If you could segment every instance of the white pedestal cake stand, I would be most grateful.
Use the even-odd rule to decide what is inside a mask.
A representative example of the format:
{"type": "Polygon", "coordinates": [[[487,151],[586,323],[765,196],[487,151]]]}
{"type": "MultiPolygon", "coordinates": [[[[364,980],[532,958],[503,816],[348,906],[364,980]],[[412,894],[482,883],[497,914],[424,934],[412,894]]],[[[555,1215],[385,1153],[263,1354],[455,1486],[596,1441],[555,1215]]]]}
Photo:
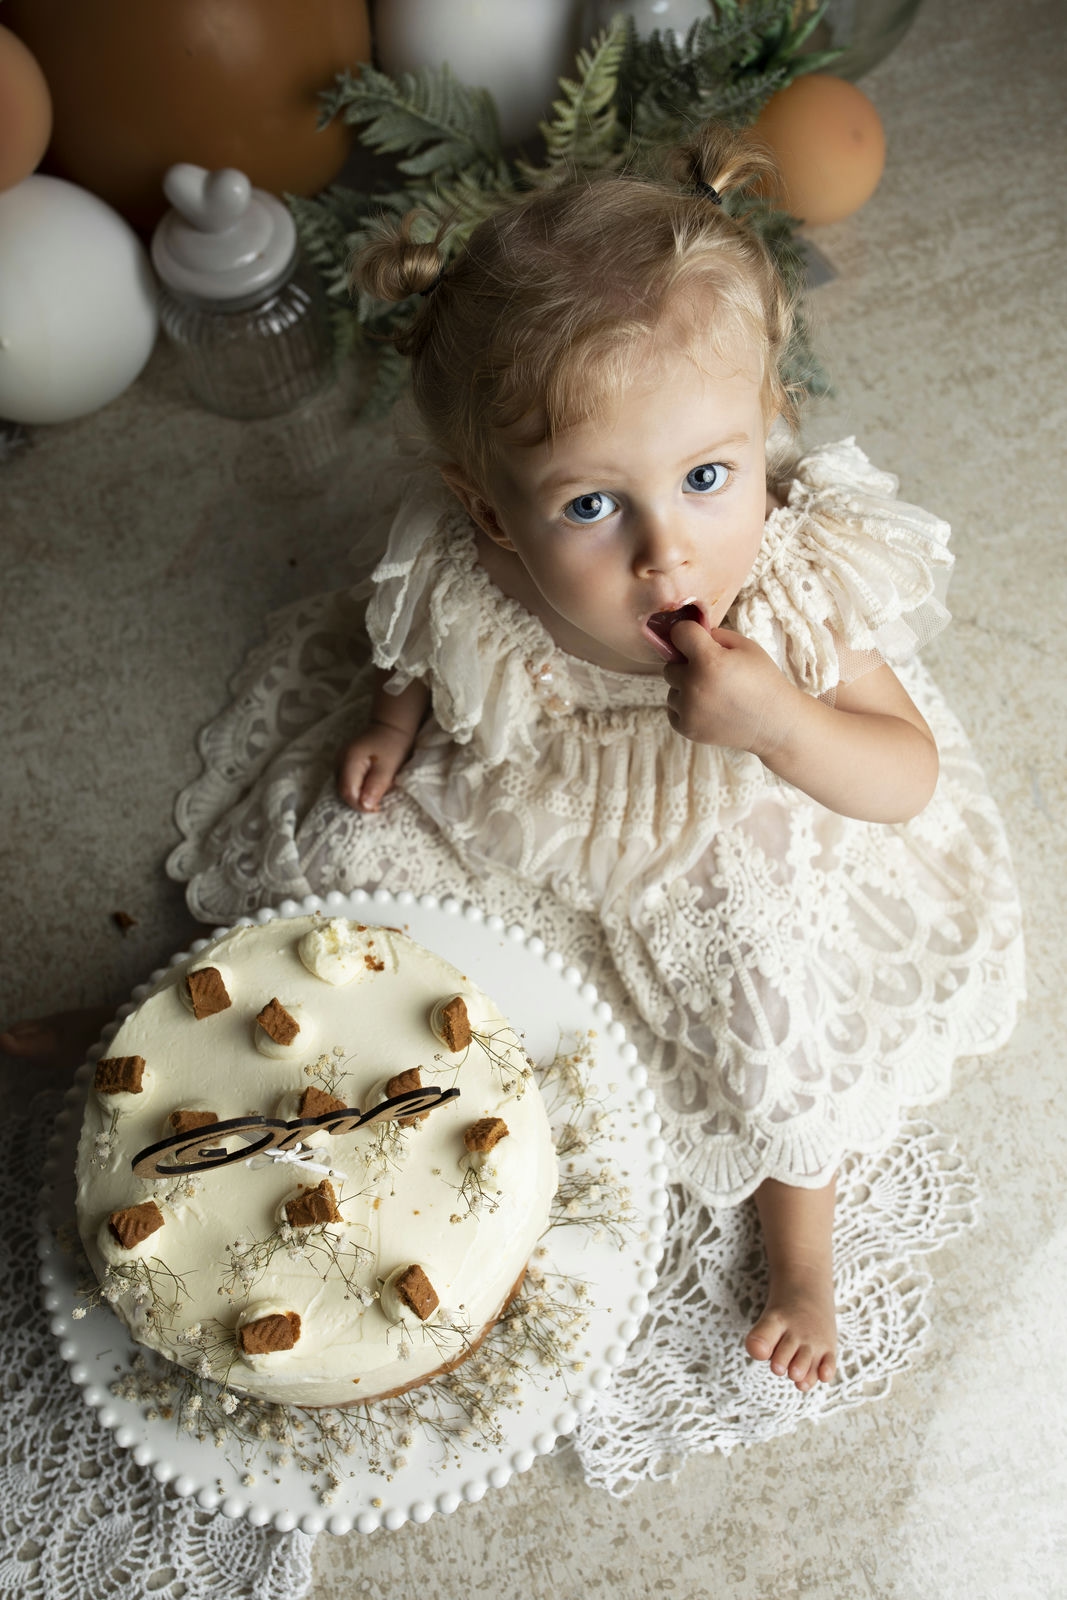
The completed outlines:
{"type": "Polygon", "coordinates": [[[589,1160],[609,1160],[627,1186],[634,1220],[619,1240],[587,1226],[553,1228],[545,1237],[544,1269],[584,1283],[588,1325],[580,1343],[586,1357],[581,1374],[534,1367],[525,1381],[521,1409],[501,1410],[502,1442],[441,1443],[416,1433],[388,1480],[354,1455],[344,1458],[331,1506],[323,1505],[316,1476],[296,1466],[254,1460],[178,1429],[176,1421],[145,1417],[145,1405],[111,1392],[140,1349],[106,1305],[77,1320],[79,1263],[56,1239],[69,1236],[74,1222],[74,1160],[93,1060],[79,1070],[46,1163],[40,1242],[42,1286],[51,1324],[74,1382],[122,1447],[162,1482],[206,1508],[283,1531],[369,1532],[452,1512],[527,1469],[592,1410],[638,1330],[662,1251],[667,1179],[659,1120],[635,1049],[593,986],[538,938],[460,902],[379,891],[288,901],[249,920],[262,922],[314,912],[376,924],[393,924],[468,973],[513,1022],[535,1064],[549,1064],[565,1041],[596,1032],[592,1093],[611,1118],[610,1142],[589,1160]]]}

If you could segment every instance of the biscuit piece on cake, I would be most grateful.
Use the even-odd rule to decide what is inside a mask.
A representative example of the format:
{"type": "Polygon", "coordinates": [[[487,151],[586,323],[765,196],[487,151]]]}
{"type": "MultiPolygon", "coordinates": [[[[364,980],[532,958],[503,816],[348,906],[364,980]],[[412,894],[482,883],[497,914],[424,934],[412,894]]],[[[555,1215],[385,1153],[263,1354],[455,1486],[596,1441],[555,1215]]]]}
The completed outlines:
{"type": "Polygon", "coordinates": [[[300,1117],[312,1117],[324,1115],[328,1112],[340,1111],[348,1109],[344,1101],[313,1085],[303,1090],[299,1100],[298,1113],[300,1117]]]}
{"type": "Polygon", "coordinates": [[[138,1055],[103,1058],[97,1062],[94,1078],[94,1088],[100,1094],[131,1093],[141,1093],[145,1059],[138,1055]]]}
{"type": "Polygon", "coordinates": [[[275,996],[259,1013],[256,1020],[259,1026],[277,1043],[283,1045],[290,1045],[300,1031],[299,1024],[275,996]]]}
{"type": "Polygon", "coordinates": [[[229,1008],[232,1003],[221,974],[217,968],[209,966],[190,972],[185,979],[186,990],[196,1019],[201,1020],[229,1008]]]}
{"type": "Polygon", "coordinates": [[[219,1119],[215,1112],[207,1110],[196,1110],[184,1108],[177,1108],[170,1113],[167,1119],[167,1126],[171,1131],[171,1135],[187,1133],[217,1123],[219,1119]]]}
{"type": "Polygon", "coordinates": [[[410,1308],[420,1320],[426,1321],[438,1307],[439,1301],[437,1294],[422,1267],[417,1264],[412,1264],[395,1281],[395,1292],[402,1303],[410,1308]]]}
{"type": "Polygon", "coordinates": [[[500,1117],[484,1117],[471,1125],[464,1131],[464,1143],[467,1150],[472,1153],[486,1153],[492,1151],[501,1140],[510,1134],[507,1125],[500,1117]]]}
{"type": "Polygon", "coordinates": [[[165,1219],[155,1201],[150,1200],[133,1206],[111,1212],[108,1218],[109,1230],[118,1243],[129,1251],[164,1225],[165,1219]]]}
{"type": "Polygon", "coordinates": [[[466,1005],[462,996],[457,995],[440,1007],[436,1015],[437,1025],[440,1036],[450,1052],[457,1053],[467,1048],[471,1042],[472,1032],[466,1005]]]}
{"type": "Polygon", "coordinates": [[[343,1220],[336,1203],[336,1194],[329,1180],[324,1178],[315,1188],[305,1189],[298,1197],[285,1203],[285,1215],[291,1227],[298,1228],[309,1228],[343,1220]]]}
{"type": "Polygon", "coordinates": [[[246,1354],[269,1354],[292,1349],[300,1336],[301,1320],[298,1312],[288,1311],[284,1313],[270,1313],[244,1324],[238,1331],[238,1341],[241,1348],[246,1354]]]}
{"type": "MultiPolygon", "coordinates": [[[[385,1085],[385,1098],[390,1099],[404,1093],[422,1088],[421,1071],[416,1067],[404,1071],[390,1078],[385,1085]]],[[[418,1114],[396,1119],[401,1127],[412,1126],[425,1119],[429,1114],[428,1110],[418,1114]]]]}

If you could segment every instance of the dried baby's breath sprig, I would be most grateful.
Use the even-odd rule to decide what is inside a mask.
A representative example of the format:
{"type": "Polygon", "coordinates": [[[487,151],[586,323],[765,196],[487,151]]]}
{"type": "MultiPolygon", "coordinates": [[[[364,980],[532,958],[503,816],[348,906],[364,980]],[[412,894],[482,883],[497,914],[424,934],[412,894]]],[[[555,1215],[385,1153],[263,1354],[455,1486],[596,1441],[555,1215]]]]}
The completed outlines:
{"type": "Polygon", "coordinates": [[[448,1184],[459,1196],[465,1205],[468,1215],[477,1215],[484,1211],[493,1216],[497,1210],[503,1193],[496,1185],[495,1173],[489,1177],[479,1162],[471,1160],[466,1164],[460,1184],[448,1184]]]}
{"type": "MultiPolygon", "coordinates": [[[[249,1242],[241,1238],[226,1246],[230,1267],[219,1284],[219,1292],[232,1300],[249,1295],[280,1251],[290,1259],[307,1261],[313,1271],[325,1281],[330,1275],[338,1275],[344,1282],[349,1295],[357,1294],[360,1287],[356,1275],[376,1259],[372,1251],[338,1234],[326,1223],[308,1228],[295,1228],[283,1221],[268,1238],[249,1242]]],[[[344,1196],[343,1192],[338,1198],[339,1207],[357,1196],[344,1196]]]]}
{"type": "Polygon", "coordinates": [[[108,1128],[99,1132],[94,1138],[91,1160],[91,1165],[104,1168],[108,1166],[113,1152],[115,1135],[119,1120],[119,1111],[112,1108],[108,1128]]]}
{"type": "Polygon", "coordinates": [[[597,1054],[597,1033],[591,1029],[566,1041],[561,1037],[555,1056],[550,1062],[538,1069],[538,1081],[550,1120],[554,1123],[563,1115],[574,1128],[585,1126],[591,1114],[604,1121],[607,1114],[602,1102],[593,1089],[597,1054]]]}
{"type": "Polygon", "coordinates": [[[158,1257],[141,1257],[109,1266],[103,1278],[83,1291],[84,1307],[79,1307],[83,1316],[99,1304],[115,1305],[121,1301],[127,1302],[127,1313],[134,1322],[141,1321],[163,1336],[170,1336],[183,1301],[189,1296],[184,1278],[158,1257]]]}
{"type": "MultiPolygon", "coordinates": [[[[556,1376],[569,1388],[579,1342],[586,1328],[583,1283],[530,1266],[523,1289],[481,1344],[455,1370],[393,1399],[349,1408],[299,1410],[266,1402],[228,1387],[237,1353],[233,1332],[211,1318],[180,1331],[174,1343],[187,1345],[200,1359],[185,1367],[137,1352],[128,1371],[112,1383],[112,1393],[139,1404],[151,1420],[176,1418],[178,1427],[202,1440],[223,1440],[247,1475],[267,1470],[266,1462],[292,1465],[314,1477],[322,1504],[330,1505],[345,1478],[357,1471],[391,1478],[420,1437],[437,1442],[445,1464],[460,1447],[498,1447],[506,1441],[503,1413],[522,1408],[525,1381],[556,1376]]],[[[470,1349],[471,1329],[462,1308],[439,1310],[438,1319],[413,1332],[437,1345],[443,1360],[454,1360],[460,1347],[470,1349]]]]}
{"type": "Polygon", "coordinates": [[[572,1164],[561,1176],[551,1210],[547,1232],[557,1227],[578,1225],[592,1229],[595,1236],[605,1236],[618,1246],[633,1232],[636,1220],[631,1191],[612,1165],[603,1162],[595,1171],[575,1171],[572,1164]]]}
{"type": "Polygon", "coordinates": [[[494,1072],[499,1076],[504,1092],[520,1100],[533,1076],[533,1066],[523,1051],[523,1065],[517,1065],[513,1051],[522,1050],[521,1039],[508,1024],[504,1024],[494,1030],[472,1029],[470,1042],[459,1057],[448,1060],[438,1053],[435,1060],[445,1066],[461,1069],[473,1049],[477,1048],[484,1054],[494,1072]]]}
{"type": "Polygon", "coordinates": [[[402,1127],[398,1119],[373,1123],[371,1137],[361,1149],[369,1183],[381,1183],[387,1178],[394,1180],[401,1170],[409,1152],[407,1134],[415,1130],[402,1127]]]}
{"type": "Polygon", "coordinates": [[[351,1076],[344,1050],[342,1046],[336,1046],[329,1052],[322,1052],[315,1061],[307,1064],[303,1070],[306,1077],[313,1080],[327,1093],[341,1099],[346,1098],[341,1092],[341,1087],[345,1080],[351,1076]]]}

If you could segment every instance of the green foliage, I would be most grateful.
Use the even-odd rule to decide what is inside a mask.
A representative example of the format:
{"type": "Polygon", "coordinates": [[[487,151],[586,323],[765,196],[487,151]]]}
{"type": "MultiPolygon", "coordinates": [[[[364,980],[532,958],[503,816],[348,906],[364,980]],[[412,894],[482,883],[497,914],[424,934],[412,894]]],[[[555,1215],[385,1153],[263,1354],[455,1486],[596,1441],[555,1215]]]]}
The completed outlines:
{"type": "Polygon", "coordinates": [[[548,187],[578,171],[609,170],[621,163],[625,150],[625,136],[619,114],[619,76],[629,40],[625,26],[613,25],[587,49],[580,50],[576,59],[577,80],[565,78],[560,81],[561,98],[552,103],[551,116],[540,125],[547,158],[541,168],[521,160],[517,164],[518,178],[532,187],[548,187]]]}
{"type": "Polygon", "coordinates": [[[394,80],[367,64],[357,74],[341,74],[334,89],[322,97],[325,122],[339,115],[346,123],[359,127],[361,141],[371,149],[382,154],[404,153],[397,169],[417,180],[429,177],[445,180],[465,172],[480,180],[504,179],[507,170],[501,147],[496,106],[488,90],[463,86],[446,63],[436,70],[423,68],[394,80]]]}
{"type": "MultiPolygon", "coordinates": [[[[335,338],[341,353],[360,345],[378,355],[378,369],[365,410],[386,411],[403,385],[405,366],[388,341],[412,316],[418,301],[384,304],[348,287],[349,263],[372,237],[376,218],[419,212],[421,236],[437,238],[446,260],[459,249],[479,222],[530,189],[551,186],[577,173],[649,169],[694,126],[713,116],[736,126],[751,124],[770,96],[802,73],[827,67],[834,55],[799,53],[823,11],[799,0],[709,0],[709,15],[693,23],[683,41],[670,30],[641,37],[630,20],[621,17],[576,57],[575,77],[561,79],[560,92],[540,130],[542,150],[507,155],[502,148],[496,107],[488,91],[462,84],[447,65],[392,78],[370,65],[342,74],[322,99],[322,121],[340,117],[357,130],[361,144],[390,163],[392,187],[370,195],[336,185],[309,199],[288,199],[304,250],[321,275],[332,306],[335,338]]],[[[794,239],[795,221],[761,201],[730,202],[765,237],[790,282],[802,282],[804,261],[794,239]]],[[[791,376],[812,393],[825,392],[826,385],[801,318],[789,363],[791,376]]]]}
{"type": "Polygon", "coordinates": [[[797,53],[821,15],[821,8],[797,24],[794,0],[717,0],[709,16],[693,23],[683,42],[673,31],[655,32],[643,40],[630,23],[620,78],[620,114],[629,121],[635,141],[654,144],[673,144],[693,124],[715,118],[740,127],[753,121],[770,96],[803,72],[816,70],[831,58],[825,54],[800,57],[797,53]]]}

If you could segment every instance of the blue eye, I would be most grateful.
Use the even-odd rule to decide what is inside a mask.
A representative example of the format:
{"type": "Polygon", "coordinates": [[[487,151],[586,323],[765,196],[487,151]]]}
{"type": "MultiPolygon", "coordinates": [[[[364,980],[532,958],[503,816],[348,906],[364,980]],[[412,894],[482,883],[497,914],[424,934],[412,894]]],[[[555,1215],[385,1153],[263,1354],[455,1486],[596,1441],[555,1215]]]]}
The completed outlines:
{"type": "Polygon", "coordinates": [[[618,507],[612,497],[602,492],[591,492],[577,497],[564,508],[564,517],[571,522],[582,524],[589,524],[601,521],[618,507]]]}
{"type": "Polygon", "coordinates": [[[720,463],[702,464],[687,472],[685,486],[687,490],[698,493],[715,492],[723,487],[728,477],[728,468],[720,463]]]}

